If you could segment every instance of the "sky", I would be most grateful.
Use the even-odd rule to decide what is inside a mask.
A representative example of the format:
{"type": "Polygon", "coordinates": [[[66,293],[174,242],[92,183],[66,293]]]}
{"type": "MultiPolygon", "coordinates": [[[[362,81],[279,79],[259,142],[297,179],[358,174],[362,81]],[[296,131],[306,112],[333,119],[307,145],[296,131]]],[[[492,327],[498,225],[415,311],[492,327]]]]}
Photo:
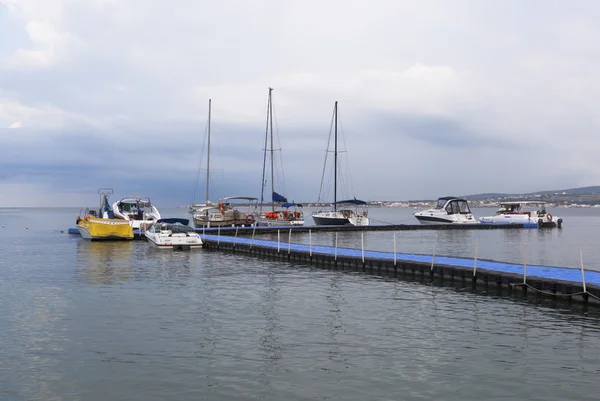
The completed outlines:
{"type": "MultiPolygon", "coordinates": [[[[0,207],[27,206],[88,206],[98,202],[97,188],[114,187],[116,199],[133,193],[148,196],[159,206],[180,206],[204,200],[208,99],[212,99],[210,187],[209,197],[214,200],[224,196],[261,196],[268,88],[274,87],[276,191],[299,203],[318,200],[334,105],[338,101],[340,183],[338,196],[368,200],[412,200],[490,192],[520,193],[600,184],[600,141],[596,140],[600,126],[600,31],[600,3],[593,1],[514,0],[492,1],[464,0],[261,0],[179,1],[139,0],[0,0],[0,207]]],[[[328,157],[322,200],[331,198],[331,152],[328,157]]]]}

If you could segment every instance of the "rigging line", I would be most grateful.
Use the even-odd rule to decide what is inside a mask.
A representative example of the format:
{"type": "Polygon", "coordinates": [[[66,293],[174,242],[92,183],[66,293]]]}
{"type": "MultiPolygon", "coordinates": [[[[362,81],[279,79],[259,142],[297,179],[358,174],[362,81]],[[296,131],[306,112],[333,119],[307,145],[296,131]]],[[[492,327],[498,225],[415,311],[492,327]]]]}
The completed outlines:
{"type": "MultiPolygon", "coordinates": [[[[220,173],[220,177],[216,177],[216,181],[214,174],[211,174],[211,184],[216,182],[220,184],[227,182],[225,175],[225,169],[223,163],[224,157],[218,141],[211,141],[211,148],[214,143],[216,148],[214,160],[219,160],[219,168],[216,169],[211,167],[211,171],[216,171],[220,173]]],[[[222,185],[216,187],[213,185],[217,192],[223,189],[222,185]]],[[[222,192],[220,196],[223,196],[222,192]]]]}
{"type": "Polygon", "coordinates": [[[318,196],[317,203],[321,203],[321,197],[323,188],[323,184],[325,176],[326,169],[327,163],[327,157],[329,152],[329,148],[331,140],[331,137],[333,129],[335,113],[335,108],[332,113],[329,132],[326,151],[325,152],[325,158],[323,168],[322,175],[319,192],[318,196]]]}
{"type": "Polygon", "coordinates": [[[266,120],[265,137],[264,146],[262,175],[261,184],[261,196],[260,200],[259,213],[262,214],[262,205],[264,201],[264,189],[266,185],[265,174],[266,170],[267,150],[268,137],[269,127],[269,118],[271,103],[271,91],[269,91],[269,96],[267,106],[266,120]]]}
{"type": "MultiPolygon", "coordinates": [[[[345,199],[349,199],[351,195],[350,187],[351,183],[350,178],[348,172],[348,157],[346,149],[346,144],[342,127],[342,123],[339,114],[339,109],[338,111],[338,125],[339,135],[342,139],[343,149],[341,153],[344,153],[344,157],[339,157],[338,171],[340,171],[341,179],[337,181],[339,181],[342,188],[342,193],[345,199]]],[[[337,153],[340,153],[339,149],[337,153]]]]}
{"type": "Polygon", "coordinates": [[[338,122],[341,133],[345,153],[345,160],[346,178],[348,181],[348,185],[347,189],[348,193],[355,197],[356,192],[354,187],[352,178],[353,178],[350,166],[349,153],[348,155],[346,140],[343,127],[343,119],[340,118],[340,114],[338,109],[338,116],[339,122],[338,122]]]}
{"type": "Polygon", "coordinates": [[[276,176],[278,187],[283,194],[287,194],[287,189],[285,186],[285,177],[283,164],[282,149],[277,120],[276,113],[275,105],[271,101],[272,107],[273,119],[272,124],[274,124],[275,131],[276,135],[276,142],[278,147],[273,151],[279,151],[279,170],[276,176]]]}
{"type": "Polygon", "coordinates": [[[205,126],[204,138],[203,139],[201,151],[201,156],[198,164],[195,182],[194,184],[191,204],[194,204],[197,199],[198,194],[200,189],[200,177],[202,169],[203,159],[205,149],[207,141],[208,131],[208,120],[205,126]]]}

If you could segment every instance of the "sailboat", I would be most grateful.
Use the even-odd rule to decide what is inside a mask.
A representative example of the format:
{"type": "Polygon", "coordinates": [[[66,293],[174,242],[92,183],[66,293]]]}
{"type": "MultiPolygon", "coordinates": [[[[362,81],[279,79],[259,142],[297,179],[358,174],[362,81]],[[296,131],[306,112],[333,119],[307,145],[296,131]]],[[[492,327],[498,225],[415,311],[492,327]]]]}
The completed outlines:
{"type": "Polygon", "coordinates": [[[256,209],[256,203],[258,199],[254,197],[236,196],[223,198],[217,203],[210,201],[209,196],[210,162],[211,119],[212,102],[209,98],[207,137],[207,151],[205,203],[189,205],[189,212],[192,216],[195,228],[200,228],[204,227],[247,226],[254,224],[255,220],[253,213],[247,213],[237,210],[236,204],[231,202],[236,200],[252,204],[251,208],[256,209]]]}
{"type": "MultiPolygon", "coordinates": [[[[353,199],[337,201],[337,188],[338,174],[337,170],[338,164],[338,102],[336,101],[334,107],[334,197],[332,205],[332,210],[313,212],[312,217],[315,225],[320,226],[326,225],[335,226],[351,225],[356,226],[368,226],[369,222],[367,208],[367,202],[361,200],[353,199]]],[[[327,155],[325,159],[324,172],[327,164],[327,155]]],[[[320,190],[318,203],[320,201],[321,191],[320,190]]],[[[323,185],[323,179],[321,185],[321,189],[323,185]]],[[[328,145],[328,153],[329,151],[329,143],[328,145]]]]}
{"type": "Polygon", "coordinates": [[[300,226],[304,225],[304,219],[302,210],[302,205],[292,202],[288,202],[287,198],[275,191],[274,145],[273,134],[273,119],[272,88],[269,88],[267,115],[267,122],[265,136],[265,145],[263,163],[263,168],[260,209],[259,217],[257,221],[257,226],[300,226]],[[266,184],[265,176],[266,168],[267,151],[270,155],[270,173],[271,191],[272,195],[271,200],[271,210],[262,213],[262,207],[264,199],[264,191],[266,184]],[[270,138],[270,149],[267,149],[267,143],[270,138]],[[276,207],[279,203],[281,208],[276,207]]]}

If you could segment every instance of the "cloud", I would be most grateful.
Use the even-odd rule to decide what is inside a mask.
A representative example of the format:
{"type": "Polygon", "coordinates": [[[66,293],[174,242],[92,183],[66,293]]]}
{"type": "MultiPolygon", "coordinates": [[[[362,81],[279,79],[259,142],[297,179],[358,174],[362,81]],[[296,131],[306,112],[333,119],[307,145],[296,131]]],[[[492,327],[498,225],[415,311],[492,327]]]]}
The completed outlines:
{"type": "Polygon", "coordinates": [[[21,122],[13,122],[9,127],[10,129],[19,128],[22,126],[21,122]]]}
{"type": "MultiPolygon", "coordinates": [[[[260,193],[268,86],[274,87],[275,109],[288,198],[304,201],[316,200],[334,101],[339,100],[341,125],[347,150],[350,197],[395,199],[436,197],[441,193],[511,192],[599,184],[600,172],[596,160],[600,145],[594,138],[600,127],[596,106],[600,101],[600,79],[596,21],[600,14],[600,4],[579,2],[568,4],[535,0],[525,3],[514,0],[494,4],[459,1],[425,0],[417,3],[380,0],[375,4],[358,1],[227,0],[211,3],[182,0],[177,7],[159,0],[0,0],[0,81],[0,128],[4,155],[0,162],[0,185],[39,185],[35,191],[71,201],[111,182],[127,194],[129,186],[149,196],[171,194],[173,205],[188,203],[203,153],[208,98],[213,100],[213,158],[215,196],[260,193]],[[506,174],[507,164],[528,174],[506,174]]],[[[20,186],[15,195],[30,191],[20,186]]]]}

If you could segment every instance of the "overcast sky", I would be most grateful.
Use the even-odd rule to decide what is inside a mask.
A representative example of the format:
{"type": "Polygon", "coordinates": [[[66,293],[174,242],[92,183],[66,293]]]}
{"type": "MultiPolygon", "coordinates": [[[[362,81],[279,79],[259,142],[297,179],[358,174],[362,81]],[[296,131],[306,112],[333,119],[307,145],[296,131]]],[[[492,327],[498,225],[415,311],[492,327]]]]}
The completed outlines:
{"type": "MultiPolygon", "coordinates": [[[[200,163],[206,163],[205,137],[209,97],[213,102],[210,198],[237,195],[260,197],[268,86],[272,86],[278,135],[285,182],[278,181],[279,192],[296,201],[315,201],[318,196],[334,101],[339,101],[339,116],[346,152],[342,154],[345,196],[368,200],[395,199],[424,199],[487,192],[520,192],[600,184],[599,150],[600,60],[599,29],[600,5],[597,1],[335,0],[175,0],[0,0],[0,206],[85,205],[97,203],[97,187],[114,187],[116,197],[140,193],[167,207],[191,203],[200,163]]],[[[199,183],[203,201],[205,171],[201,171],[199,183]]]]}

